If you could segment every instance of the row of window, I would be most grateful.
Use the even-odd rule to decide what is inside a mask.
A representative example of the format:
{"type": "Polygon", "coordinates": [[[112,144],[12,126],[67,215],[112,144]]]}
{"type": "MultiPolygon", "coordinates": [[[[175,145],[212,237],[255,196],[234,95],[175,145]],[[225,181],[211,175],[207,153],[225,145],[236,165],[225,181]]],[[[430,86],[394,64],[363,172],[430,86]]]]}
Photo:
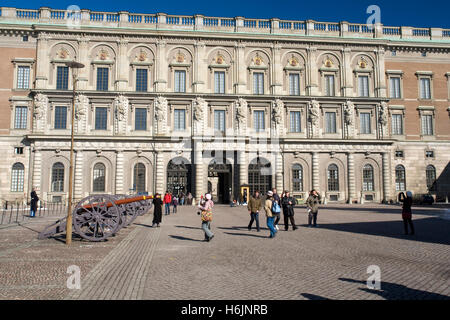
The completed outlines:
{"type": "MultiPolygon", "coordinates": [[[[54,113],[54,129],[67,129],[67,116],[68,108],[65,106],[56,106],[54,113]]],[[[106,107],[95,107],[95,130],[107,130],[108,121],[108,112],[106,107]]],[[[17,106],[15,110],[14,129],[27,129],[27,106],[17,106]]],[[[143,131],[147,130],[147,108],[135,108],[135,131],[143,131]]],[[[372,134],[372,116],[370,112],[362,112],[359,114],[360,124],[359,129],[361,134],[372,134]]],[[[325,133],[333,134],[337,132],[336,112],[324,112],[324,125],[325,133]]],[[[186,109],[174,109],[174,131],[184,131],[186,128],[186,109]]],[[[404,135],[403,114],[392,114],[391,119],[391,125],[392,135],[404,135]]],[[[300,111],[291,111],[289,115],[289,130],[293,133],[298,133],[302,132],[300,111]]],[[[433,116],[430,114],[422,114],[421,121],[422,135],[434,135],[433,116]]],[[[215,131],[224,132],[226,127],[225,110],[214,110],[214,127],[215,131]]],[[[265,117],[265,111],[261,110],[255,110],[253,114],[254,128],[258,132],[266,130],[265,117]]]]}
{"type": "MultiPolygon", "coordinates": [[[[406,191],[406,174],[405,167],[402,165],[397,165],[395,169],[395,181],[396,191],[406,191]]],[[[426,182],[428,190],[431,190],[434,185],[436,181],[436,170],[434,166],[429,164],[426,168],[426,182]]]]}
{"type": "MultiPolygon", "coordinates": [[[[17,89],[28,89],[30,81],[30,66],[19,66],[17,70],[17,89]]],[[[109,68],[105,67],[97,67],[97,76],[96,89],[99,91],[108,91],[109,81],[109,68]]],[[[58,66],[56,74],[56,89],[61,90],[67,90],[68,86],[69,68],[64,66],[58,66]]],[[[398,99],[402,98],[401,87],[401,76],[389,76],[389,98],[398,99]]],[[[148,87],[148,69],[138,68],[136,71],[136,91],[141,92],[146,92],[148,87]]],[[[182,93],[186,91],[186,70],[175,70],[174,75],[174,91],[182,93]]],[[[214,94],[225,94],[225,71],[214,71],[214,94]]],[[[431,99],[431,77],[420,77],[419,84],[420,99],[431,99]]],[[[253,93],[259,95],[264,94],[264,72],[253,72],[253,93]]],[[[300,95],[300,73],[289,73],[289,95],[300,95]]],[[[358,75],[358,95],[361,97],[369,97],[369,76],[365,75],[358,75]]],[[[325,96],[335,96],[335,75],[328,74],[324,76],[324,90],[325,96]]]]}

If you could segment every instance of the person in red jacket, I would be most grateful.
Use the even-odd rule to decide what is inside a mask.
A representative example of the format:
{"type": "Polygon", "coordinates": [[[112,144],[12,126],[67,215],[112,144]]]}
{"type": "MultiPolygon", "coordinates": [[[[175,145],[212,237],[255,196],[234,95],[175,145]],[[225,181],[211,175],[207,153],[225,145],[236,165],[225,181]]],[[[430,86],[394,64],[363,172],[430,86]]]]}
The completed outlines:
{"type": "Polygon", "coordinates": [[[167,190],[165,194],[163,199],[165,210],[165,215],[169,215],[170,213],[170,205],[172,200],[172,196],[167,190]]]}

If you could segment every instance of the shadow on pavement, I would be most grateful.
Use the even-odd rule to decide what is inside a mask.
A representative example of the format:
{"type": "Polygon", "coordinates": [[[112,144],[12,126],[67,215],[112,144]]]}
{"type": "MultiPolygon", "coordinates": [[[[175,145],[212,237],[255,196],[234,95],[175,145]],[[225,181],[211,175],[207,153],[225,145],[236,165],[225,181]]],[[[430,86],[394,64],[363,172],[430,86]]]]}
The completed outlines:
{"type": "Polygon", "coordinates": [[[301,295],[309,300],[330,300],[330,299],[320,296],[312,294],[306,293],[301,293],[301,295]]]}
{"type": "Polygon", "coordinates": [[[416,241],[450,245],[450,235],[448,231],[450,228],[450,222],[448,221],[433,217],[428,218],[413,220],[416,235],[404,235],[403,222],[402,220],[397,221],[363,222],[346,223],[336,224],[326,224],[322,223],[318,224],[318,229],[326,229],[338,231],[387,237],[416,241]]]}
{"type": "Polygon", "coordinates": [[[181,240],[189,241],[202,242],[204,241],[202,240],[194,239],[181,236],[171,235],[168,236],[174,239],[181,240]]]}
{"type": "Polygon", "coordinates": [[[246,236],[260,238],[268,238],[268,236],[257,235],[251,234],[242,233],[238,233],[224,232],[226,234],[240,236],[246,236]]]}
{"type": "MultiPolygon", "coordinates": [[[[248,231],[248,226],[242,227],[232,226],[234,227],[217,227],[218,229],[229,230],[234,230],[239,231],[241,230],[248,231]]],[[[260,230],[268,230],[268,228],[266,227],[260,227],[260,230]]],[[[256,228],[257,227],[253,226],[250,232],[256,230],[256,228]]]]}
{"type": "Polygon", "coordinates": [[[203,229],[200,227],[184,226],[176,225],[178,226],[176,226],[174,227],[180,228],[193,229],[199,230],[203,229]]]}
{"type": "MultiPolygon", "coordinates": [[[[381,282],[381,288],[380,290],[364,288],[359,288],[359,290],[378,295],[383,298],[389,300],[449,300],[450,296],[447,296],[435,293],[409,288],[403,285],[393,283],[385,282],[381,282]]],[[[367,282],[363,281],[345,278],[339,278],[339,280],[354,283],[363,284],[365,287],[367,282]]]]}
{"type": "Polygon", "coordinates": [[[133,225],[136,225],[145,227],[149,228],[153,228],[152,225],[143,224],[139,223],[133,223],[133,225]]]}
{"type": "MultiPolygon", "coordinates": [[[[393,205],[389,207],[381,207],[373,206],[367,207],[362,205],[346,206],[338,207],[340,206],[331,206],[325,205],[319,208],[319,215],[321,210],[338,211],[345,211],[349,212],[354,211],[360,212],[365,211],[371,213],[399,214],[401,216],[402,209],[401,205],[393,205]]],[[[415,213],[416,214],[431,215],[436,215],[436,207],[430,206],[412,206],[413,217],[415,213]]],[[[304,207],[304,208],[306,212],[306,207],[304,207]]]]}

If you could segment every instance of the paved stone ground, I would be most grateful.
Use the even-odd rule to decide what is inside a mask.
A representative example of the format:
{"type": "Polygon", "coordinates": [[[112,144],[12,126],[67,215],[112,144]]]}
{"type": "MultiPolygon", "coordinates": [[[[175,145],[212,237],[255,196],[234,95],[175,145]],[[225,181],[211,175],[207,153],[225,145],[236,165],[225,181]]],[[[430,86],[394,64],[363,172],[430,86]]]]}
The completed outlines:
{"type": "Polygon", "coordinates": [[[193,207],[179,207],[178,213],[163,217],[161,228],[151,228],[152,215],[148,214],[138,218],[134,225],[120,231],[117,236],[104,243],[90,243],[75,239],[70,249],[56,239],[36,240],[36,230],[41,230],[49,221],[39,220],[27,226],[21,226],[0,230],[0,299],[271,299],[450,299],[450,221],[444,207],[417,207],[414,211],[415,236],[404,236],[399,207],[380,205],[326,205],[319,211],[318,228],[306,228],[307,216],[303,207],[296,208],[296,221],[300,226],[299,230],[286,232],[281,224],[277,238],[269,239],[264,216],[260,217],[263,228],[260,233],[247,230],[249,216],[245,208],[231,208],[227,206],[216,206],[214,212],[213,231],[216,237],[210,242],[204,242],[199,217],[193,207]],[[81,266],[82,290],[69,290],[65,287],[67,278],[66,269],[73,264],[81,266]],[[370,290],[366,287],[367,269],[372,264],[381,268],[381,290],[370,290]]]}

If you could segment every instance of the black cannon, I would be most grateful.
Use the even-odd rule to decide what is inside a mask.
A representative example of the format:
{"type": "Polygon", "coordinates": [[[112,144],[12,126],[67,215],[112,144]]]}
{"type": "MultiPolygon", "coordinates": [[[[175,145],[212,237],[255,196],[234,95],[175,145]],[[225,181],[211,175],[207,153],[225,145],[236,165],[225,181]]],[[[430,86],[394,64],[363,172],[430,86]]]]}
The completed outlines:
{"type": "MultiPolygon", "coordinates": [[[[139,216],[148,212],[152,206],[152,196],[142,196],[110,195],[91,195],[78,202],[72,213],[73,232],[85,239],[91,241],[102,241],[116,234],[120,229],[129,225],[139,216]]],[[[66,231],[66,218],[63,218],[48,226],[38,235],[38,239],[44,239],[62,232],[66,231]]]]}

